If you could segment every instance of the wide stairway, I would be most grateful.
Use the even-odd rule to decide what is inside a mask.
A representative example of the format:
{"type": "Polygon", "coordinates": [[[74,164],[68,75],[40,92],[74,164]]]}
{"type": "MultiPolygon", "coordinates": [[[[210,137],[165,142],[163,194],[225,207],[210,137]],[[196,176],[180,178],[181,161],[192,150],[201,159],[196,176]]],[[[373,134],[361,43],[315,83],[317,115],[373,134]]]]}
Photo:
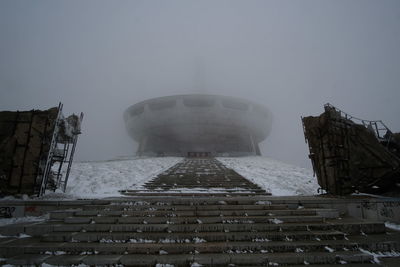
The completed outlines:
{"type": "MultiPolygon", "coordinates": [[[[400,233],[386,228],[383,223],[343,217],[337,210],[322,207],[317,199],[309,198],[305,201],[299,201],[294,198],[274,197],[256,193],[219,195],[204,193],[190,196],[186,194],[164,195],[165,194],[136,195],[131,191],[129,196],[104,200],[74,209],[51,211],[49,221],[42,223],[33,223],[24,227],[25,235],[4,237],[0,239],[0,264],[25,265],[39,265],[43,263],[64,266],[84,264],[94,266],[238,266],[334,266],[338,265],[351,266],[380,266],[380,255],[395,255],[399,251],[400,233]]],[[[154,179],[169,185],[179,182],[177,177],[170,179],[162,175],[154,179]]],[[[210,179],[210,186],[215,187],[215,183],[210,179]]],[[[153,185],[155,180],[147,185],[153,185]]]]}
{"type": "Polygon", "coordinates": [[[178,193],[186,195],[200,194],[207,193],[217,195],[233,193],[236,195],[260,194],[264,195],[269,194],[257,185],[251,182],[233,170],[224,166],[221,162],[213,158],[186,158],[148,182],[144,186],[144,190],[127,190],[123,192],[126,195],[136,195],[142,193],[148,194],[157,193],[162,193],[168,195],[178,193]]]}

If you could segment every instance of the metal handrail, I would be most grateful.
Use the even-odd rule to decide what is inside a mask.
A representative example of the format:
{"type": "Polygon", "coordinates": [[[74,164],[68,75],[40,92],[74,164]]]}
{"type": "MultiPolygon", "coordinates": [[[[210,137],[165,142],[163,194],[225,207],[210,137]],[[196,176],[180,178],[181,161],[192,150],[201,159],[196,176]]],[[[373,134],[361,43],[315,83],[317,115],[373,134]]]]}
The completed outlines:
{"type": "Polygon", "coordinates": [[[328,103],[324,105],[324,109],[326,110],[329,108],[333,109],[338,112],[339,112],[340,116],[344,118],[354,122],[358,122],[366,128],[374,132],[375,136],[379,139],[386,140],[387,138],[389,142],[392,137],[392,131],[380,120],[367,120],[358,118],[351,115],[341,110],[334,106],[329,103],[328,103]],[[385,133],[381,134],[383,130],[384,132],[385,133]]]}

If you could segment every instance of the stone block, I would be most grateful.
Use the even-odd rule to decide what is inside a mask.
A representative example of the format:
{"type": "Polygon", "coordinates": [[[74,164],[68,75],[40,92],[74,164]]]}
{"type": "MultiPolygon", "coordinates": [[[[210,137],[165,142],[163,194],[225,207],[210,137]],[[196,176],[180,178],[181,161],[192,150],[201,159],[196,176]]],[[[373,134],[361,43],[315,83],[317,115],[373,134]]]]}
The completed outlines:
{"type": "Polygon", "coordinates": [[[44,262],[51,265],[63,266],[78,265],[82,263],[86,256],[87,255],[61,255],[57,256],[51,256],[45,259],[44,262]]]}
{"type": "Polygon", "coordinates": [[[15,256],[6,260],[7,264],[16,265],[39,265],[45,261],[45,260],[51,256],[48,255],[17,255],[19,256],[15,256]]]}
{"type": "Polygon", "coordinates": [[[82,259],[82,261],[83,263],[88,265],[93,266],[115,265],[119,263],[122,256],[123,255],[89,255],[82,259]]]}

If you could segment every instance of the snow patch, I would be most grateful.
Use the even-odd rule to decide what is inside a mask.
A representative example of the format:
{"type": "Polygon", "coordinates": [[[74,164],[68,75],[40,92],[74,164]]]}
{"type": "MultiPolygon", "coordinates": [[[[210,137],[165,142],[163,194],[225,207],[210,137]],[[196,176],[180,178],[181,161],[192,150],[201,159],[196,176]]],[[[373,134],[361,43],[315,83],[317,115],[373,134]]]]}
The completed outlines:
{"type": "Polygon", "coordinates": [[[273,224],[282,224],[283,222],[283,221],[276,218],[272,218],[274,219],[269,219],[269,222],[273,224]]]}
{"type": "Polygon", "coordinates": [[[0,233],[0,238],[27,238],[31,237],[31,236],[24,233],[20,233],[16,236],[9,236],[1,235],[0,233]]]}
{"type": "Polygon", "coordinates": [[[385,226],[390,229],[400,231],[400,225],[398,224],[393,223],[389,222],[385,222],[385,226]]]}
{"type": "Polygon", "coordinates": [[[259,205],[270,205],[273,203],[270,201],[258,201],[254,204],[259,205]]]}
{"type": "Polygon", "coordinates": [[[24,223],[37,222],[41,222],[45,221],[49,219],[49,215],[47,213],[46,215],[38,216],[29,216],[13,218],[4,218],[0,219],[0,226],[8,225],[11,224],[24,223]]]}
{"type": "Polygon", "coordinates": [[[206,240],[198,237],[194,237],[193,240],[194,243],[201,243],[208,242],[206,240]]]}
{"type": "Polygon", "coordinates": [[[366,254],[373,256],[374,260],[375,263],[379,264],[380,262],[379,258],[386,257],[400,257],[400,252],[395,251],[387,252],[373,252],[359,248],[360,251],[366,254]]]}
{"type": "Polygon", "coordinates": [[[253,242],[269,242],[272,241],[266,238],[256,238],[251,241],[253,242]]]}
{"type": "Polygon", "coordinates": [[[249,180],[257,184],[265,190],[273,195],[278,196],[301,195],[312,195],[317,194],[318,187],[317,178],[313,176],[312,170],[299,167],[281,162],[267,157],[257,156],[251,156],[249,157],[228,158],[222,157],[217,158],[227,167],[231,168],[249,180]]]}

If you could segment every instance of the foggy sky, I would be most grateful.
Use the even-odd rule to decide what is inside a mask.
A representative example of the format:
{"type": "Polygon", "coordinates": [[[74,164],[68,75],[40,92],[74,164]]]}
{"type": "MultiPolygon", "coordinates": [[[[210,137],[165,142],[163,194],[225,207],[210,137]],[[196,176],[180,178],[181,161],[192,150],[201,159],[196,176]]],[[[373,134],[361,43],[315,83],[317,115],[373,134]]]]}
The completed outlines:
{"type": "Polygon", "coordinates": [[[251,0],[229,1],[151,1],[32,1],[0,0],[0,110],[21,110],[56,106],[60,100],[64,103],[66,113],[84,111],[83,133],[79,139],[76,160],[98,160],[133,154],[135,145],[125,132],[122,113],[128,106],[149,98],[177,94],[203,93],[227,95],[246,98],[264,105],[274,113],[274,122],[271,135],[262,144],[262,154],[287,162],[309,167],[308,149],[303,136],[300,117],[321,114],[324,103],[331,103],[355,116],[367,119],[382,119],[392,131],[400,131],[400,1],[350,1],[257,1],[251,0]]]}

